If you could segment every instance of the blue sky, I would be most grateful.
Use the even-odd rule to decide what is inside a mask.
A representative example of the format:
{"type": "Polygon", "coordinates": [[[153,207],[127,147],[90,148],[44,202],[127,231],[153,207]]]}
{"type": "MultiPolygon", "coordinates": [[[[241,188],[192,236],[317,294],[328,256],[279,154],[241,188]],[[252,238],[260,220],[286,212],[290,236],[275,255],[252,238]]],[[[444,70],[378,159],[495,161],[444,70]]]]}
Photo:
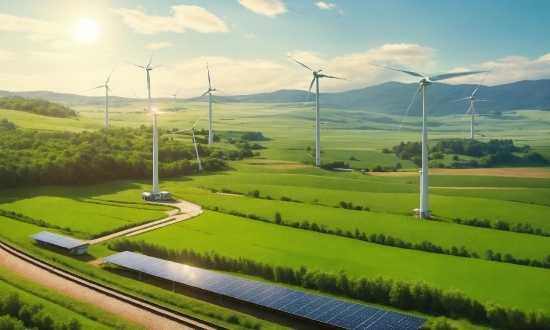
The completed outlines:
{"type": "MultiPolygon", "coordinates": [[[[202,94],[207,89],[206,62],[210,65],[213,86],[232,95],[274,91],[280,89],[308,89],[312,74],[285,56],[290,55],[314,69],[322,69],[327,74],[352,80],[346,81],[325,79],[321,83],[321,92],[333,92],[361,88],[389,81],[413,82],[418,79],[403,74],[370,66],[370,62],[429,75],[464,70],[493,70],[483,84],[494,85],[526,79],[550,79],[550,0],[508,0],[418,1],[392,0],[364,1],[297,1],[265,0],[140,1],[118,0],[75,1],[55,0],[46,1],[4,0],[0,9],[0,89],[13,91],[26,90],[44,90],[82,94],[82,90],[103,84],[112,67],[117,65],[109,84],[115,95],[132,96],[131,87],[143,97],[146,93],[145,72],[124,62],[146,65],[152,52],[154,65],[163,65],[152,72],[152,96],[157,97],[180,90],[178,97],[188,98],[202,94]],[[84,16],[96,21],[100,31],[96,39],[85,42],[74,35],[75,24],[84,16]]],[[[478,83],[482,76],[473,75],[445,81],[449,83],[478,83]]],[[[102,95],[100,89],[85,95],[102,95]]]]}

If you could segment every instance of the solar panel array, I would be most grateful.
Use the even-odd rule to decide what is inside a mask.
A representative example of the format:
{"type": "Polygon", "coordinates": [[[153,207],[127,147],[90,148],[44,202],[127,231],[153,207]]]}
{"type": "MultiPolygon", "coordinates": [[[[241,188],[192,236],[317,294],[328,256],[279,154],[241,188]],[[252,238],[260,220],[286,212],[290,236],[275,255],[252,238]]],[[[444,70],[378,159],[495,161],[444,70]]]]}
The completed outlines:
{"type": "Polygon", "coordinates": [[[102,259],[106,262],[164,279],[264,307],[283,312],[330,326],[346,329],[377,329],[416,330],[428,320],[397,312],[375,308],[364,305],[295,290],[274,285],[235,277],[177,263],[125,251],[102,259]]]}
{"type": "Polygon", "coordinates": [[[30,236],[28,237],[44,242],[65,248],[70,249],[89,244],[88,242],[79,240],[73,238],[45,231],[30,236]]]}

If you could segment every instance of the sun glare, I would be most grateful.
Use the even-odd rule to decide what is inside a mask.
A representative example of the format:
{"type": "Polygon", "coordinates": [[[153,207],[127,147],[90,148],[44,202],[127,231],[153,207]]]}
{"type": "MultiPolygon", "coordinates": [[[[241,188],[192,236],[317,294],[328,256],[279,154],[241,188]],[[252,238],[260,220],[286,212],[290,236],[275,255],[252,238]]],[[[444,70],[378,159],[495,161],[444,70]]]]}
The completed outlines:
{"type": "Polygon", "coordinates": [[[99,33],[99,27],[97,23],[93,19],[89,18],[81,18],[76,24],[74,28],[74,34],[77,39],[83,42],[90,42],[96,39],[99,33]]]}

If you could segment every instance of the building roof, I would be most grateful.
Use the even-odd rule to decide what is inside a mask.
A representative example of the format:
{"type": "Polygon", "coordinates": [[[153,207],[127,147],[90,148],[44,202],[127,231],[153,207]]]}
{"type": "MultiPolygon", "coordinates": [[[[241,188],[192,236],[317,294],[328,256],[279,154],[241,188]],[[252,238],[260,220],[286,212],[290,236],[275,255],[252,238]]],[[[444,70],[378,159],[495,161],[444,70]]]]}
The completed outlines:
{"type": "Polygon", "coordinates": [[[89,243],[85,241],[79,240],[69,237],[45,231],[29,236],[31,238],[54,245],[69,249],[85,245],[89,245],[89,243]]]}

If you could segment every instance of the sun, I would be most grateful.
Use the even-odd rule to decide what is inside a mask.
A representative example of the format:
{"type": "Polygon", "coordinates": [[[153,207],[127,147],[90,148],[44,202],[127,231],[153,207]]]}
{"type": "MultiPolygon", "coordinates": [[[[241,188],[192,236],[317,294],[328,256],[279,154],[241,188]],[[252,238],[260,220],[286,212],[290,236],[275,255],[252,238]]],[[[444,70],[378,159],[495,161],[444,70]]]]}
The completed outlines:
{"type": "Polygon", "coordinates": [[[74,28],[74,34],[77,39],[83,42],[90,42],[96,39],[99,33],[99,27],[97,23],[92,19],[87,17],[79,20],[76,24],[74,28]]]}

